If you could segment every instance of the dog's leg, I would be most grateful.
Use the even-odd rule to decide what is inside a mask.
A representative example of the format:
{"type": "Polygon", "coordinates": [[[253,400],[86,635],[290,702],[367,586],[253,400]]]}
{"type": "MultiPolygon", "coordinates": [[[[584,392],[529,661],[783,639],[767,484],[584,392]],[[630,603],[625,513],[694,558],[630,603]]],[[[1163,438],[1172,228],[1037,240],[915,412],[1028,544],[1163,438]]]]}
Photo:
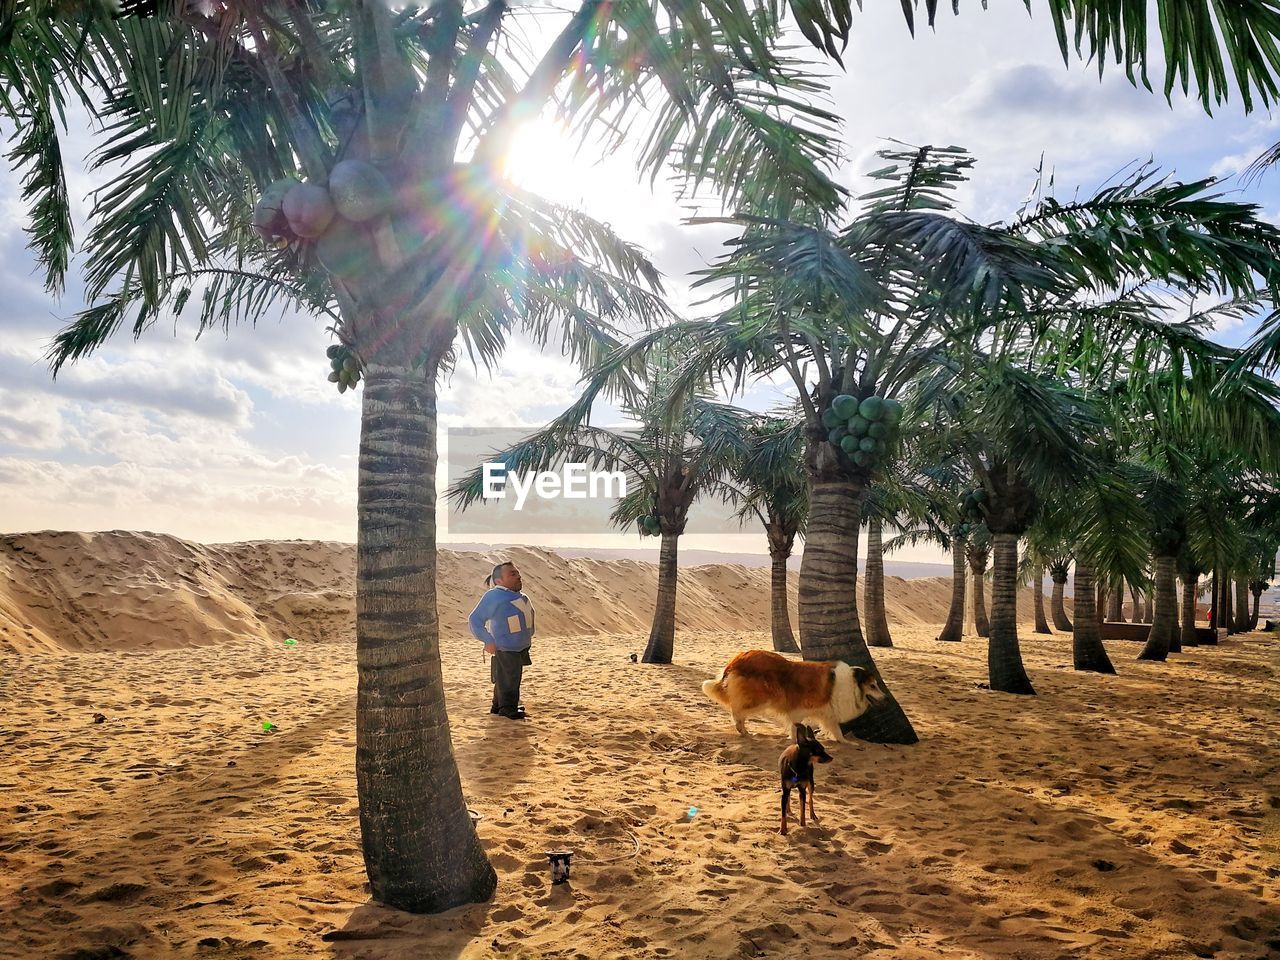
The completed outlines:
{"type": "Polygon", "coordinates": [[[839,742],[844,742],[850,739],[845,736],[842,730],[834,709],[828,708],[823,717],[822,721],[822,725],[825,729],[826,734],[829,738],[839,742]]]}
{"type": "Polygon", "coordinates": [[[817,823],[816,813],[813,804],[815,789],[813,780],[811,779],[808,784],[808,791],[809,813],[810,819],[817,823]]]}
{"type": "Polygon", "coordinates": [[[782,787],[781,808],[781,820],[780,835],[787,836],[787,822],[788,816],[790,788],[785,783],[782,787]]]}
{"type": "Polygon", "coordinates": [[[800,798],[800,824],[802,827],[806,826],[806,787],[804,782],[800,781],[797,785],[800,798]]]}
{"type": "Polygon", "coordinates": [[[746,735],[747,731],[745,725],[746,714],[736,710],[731,710],[736,730],[739,734],[746,735]]]}

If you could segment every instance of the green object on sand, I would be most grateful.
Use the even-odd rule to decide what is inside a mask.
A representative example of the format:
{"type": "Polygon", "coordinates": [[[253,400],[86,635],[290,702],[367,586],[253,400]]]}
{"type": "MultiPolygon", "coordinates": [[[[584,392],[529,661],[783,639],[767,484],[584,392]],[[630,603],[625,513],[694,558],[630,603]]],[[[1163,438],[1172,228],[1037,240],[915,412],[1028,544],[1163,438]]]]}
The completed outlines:
{"type": "Polygon", "coordinates": [[[261,724],[264,731],[269,732],[275,728],[275,725],[270,722],[265,721],[261,724]]]}
{"type": "Polygon", "coordinates": [[[284,644],[288,646],[292,646],[297,644],[296,639],[292,638],[288,638],[284,640],[284,644]]]}

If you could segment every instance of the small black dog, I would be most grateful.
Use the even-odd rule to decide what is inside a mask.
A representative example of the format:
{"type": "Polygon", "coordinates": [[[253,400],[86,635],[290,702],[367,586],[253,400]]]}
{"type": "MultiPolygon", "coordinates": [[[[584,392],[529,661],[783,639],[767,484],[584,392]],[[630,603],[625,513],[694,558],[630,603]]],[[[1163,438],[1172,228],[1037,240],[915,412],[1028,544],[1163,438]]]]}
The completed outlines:
{"type": "Polygon", "coordinates": [[[824,763],[830,762],[832,758],[816,738],[812,729],[797,722],[794,727],[795,743],[784,750],[780,757],[779,766],[782,796],[781,801],[781,834],[786,836],[791,789],[798,789],[800,796],[800,826],[806,826],[806,797],[810,814],[816,821],[816,814],[813,809],[814,778],[813,771],[813,762],[824,763]]]}

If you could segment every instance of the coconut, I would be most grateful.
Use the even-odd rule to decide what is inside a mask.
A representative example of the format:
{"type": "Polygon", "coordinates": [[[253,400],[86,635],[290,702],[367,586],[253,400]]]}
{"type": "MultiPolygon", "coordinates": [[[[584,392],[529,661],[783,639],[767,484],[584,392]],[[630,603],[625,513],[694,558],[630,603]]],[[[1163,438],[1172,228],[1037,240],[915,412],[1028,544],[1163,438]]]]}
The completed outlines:
{"type": "Polygon", "coordinates": [[[295,187],[301,185],[295,178],[283,178],[272,183],[263,192],[253,210],[252,223],[254,229],[262,239],[269,240],[289,235],[290,225],[282,209],[285,197],[295,187]]]}
{"type": "Polygon", "coordinates": [[[282,210],[294,234],[305,239],[313,239],[321,235],[328,227],[335,215],[335,209],[328,192],[323,186],[312,183],[299,183],[285,194],[282,205],[282,210]]]}
{"type": "Polygon", "coordinates": [[[843,438],[849,434],[849,431],[842,425],[831,430],[828,434],[829,442],[838,445],[843,438]]]}
{"type": "Polygon", "coordinates": [[[838,417],[832,409],[828,408],[823,413],[821,419],[823,426],[829,430],[834,428],[842,423],[844,418],[838,417]]]}
{"type": "Polygon", "coordinates": [[[853,397],[846,394],[842,394],[835,397],[831,404],[831,408],[839,419],[846,420],[858,413],[858,401],[853,397]]]}
{"type": "Polygon", "coordinates": [[[358,369],[358,364],[355,358],[349,354],[343,359],[342,363],[343,369],[350,373],[355,373],[358,369]]]}
{"type": "Polygon", "coordinates": [[[867,435],[878,440],[886,438],[889,434],[889,428],[884,422],[873,422],[868,425],[867,435]]]}
{"type": "Polygon", "coordinates": [[[857,466],[864,468],[868,468],[872,466],[875,460],[874,454],[864,450],[858,450],[853,454],[852,459],[857,466]]]}
{"type": "Polygon", "coordinates": [[[347,220],[358,223],[369,221],[386,213],[392,204],[392,189],[389,180],[376,166],[364,160],[350,159],[337,163],[329,174],[329,194],[338,213],[347,220]]]}
{"type": "Polygon", "coordinates": [[[328,375],[328,382],[337,383],[339,380],[340,375],[339,372],[331,370],[328,375]]]}
{"type": "Polygon", "coordinates": [[[880,397],[871,396],[862,400],[858,407],[856,412],[869,421],[875,421],[881,419],[884,411],[884,402],[880,397]]]}
{"type": "Polygon", "coordinates": [[[857,451],[859,442],[857,437],[851,435],[843,437],[839,443],[840,448],[847,454],[851,455],[857,451]]]}
{"type": "Polygon", "coordinates": [[[326,356],[331,360],[339,358],[343,352],[343,347],[339,344],[331,344],[326,350],[326,356]]]}
{"type": "Polygon", "coordinates": [[[880,445],[878,441],[871,437],[867,436],[862,438],[859,442],[859,448],[864,451],[870,453],[874,453],[878,451],[880,445]]]}
{"type": "Polygon", "coordinates": [[[975,501],[980,504],[986,502],[988,498],[988,494],[985,488],[978,487],[974,490],[972,495],[975,501]]]}
{"type": "Polygon", "coordinates": [[[882,419],[891,425],[895,425],[899,423],[901,419],[903,411],[903,405],[897,400],[891,398],[887,398],[883,401],[884,409],[882,419]]]}
{"type": "Polygon", "coordinates": [[[848,419],[848,429],[849,433],[860,438],[868,433],[869,421],[858,414],[848,419]]]}

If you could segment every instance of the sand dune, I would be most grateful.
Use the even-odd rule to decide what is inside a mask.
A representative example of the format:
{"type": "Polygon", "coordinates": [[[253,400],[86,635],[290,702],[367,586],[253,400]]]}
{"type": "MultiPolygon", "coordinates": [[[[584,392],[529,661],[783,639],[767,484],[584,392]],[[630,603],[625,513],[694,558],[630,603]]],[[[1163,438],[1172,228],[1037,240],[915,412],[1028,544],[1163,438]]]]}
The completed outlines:
{"type": "MultiPolygon", "coordinates": [[[[922,738],[914,747],[831,744],[834,762],[818,770],[817,824],[777,835],[776,759],[785,741],[772,726],[756,721],[745,739],[697,686],[737,649],[769,644],[761,628],[708,631],[717,617],[763,615],[759,587],[732,592],[736,571],[693,571],[685,597],[720,606],[686,612],[698,625],[677,633],[675,666],[630,664],[646,631],[542,632],[524,688],[531,719],[521,725],[487,715],[486,669],[471,640],[453,631],[441,642],[453,740],[469,803],[500,881],[494,901],[427,918],[400,914],[370,902],[361,863],[353,767],[355,671],[349,633],[350,547],[286,544],[203,547],[159,537],[59,534],[29,540],[3,556],[10,651],[0,653],[0,957],[93,960],[141,958],[628,958],[1065,958],[1264,958],[1280,956],[1280,638],[1258,634],[1174,656],[1168,664],[1136,663],[1137,644],[1108,642],[1119,677],[1073,672],[1068,637],[1023,635],[1023,651],[1038,697],[1009,697],[985,690],[986,643],[935,644],[936,625],[901,625],[877,661],[922,738]],[[572,883],[551,887],[544,850],[574,849],[572,883]],[[163,616],[182,621],[164,638],[163,616]],[[217,640],[193,632],[205,621],[217,640]]],[[[628,611],[644,572],[611,564],[595,569],[530,555],[541,583],[565,577],[565,605],[607,587],[628,611]]],[[[923,611],[940,584],[901,584],[923,611]]],[[[455,556],[441,566],[470,585],[474,571],[455,556]]]]}
{"type": "MultiPolygon", "coordinates": [[[[0,650],[35,652],[175,649],[253,639],[278,641],[290,636],[325,642],[351,640],[354,631],[355,547],[351,544],[310,541],[274,541],[205,545],[158,534],[115,531],[94,533],[48,532],[0,536],[0,650]]],[[[651,622],[657,578],[655,565],[631,560],[567,559],[538,548],[514,547],[495,553],[441,550],[437,577],[441,628],[446,635],[465,635],[467,617],[483,587],[483,578],[497,559],[515,560],[536,603],[540,632],[557,637],[647,631],[651,622]]],[[[769,624],[769,571],[737,565],[716,565],[682,569],[677,624],[681,630],[760,630],[769,624]]],[[[948,609],[950,581],[937,578],[906,581],[892,576],[886,580],[886,600],[892,622],[906,626],[942,622],[948,609]]],[[[792,573],[790,601],[794,618],[796,579],[792,573]]]]}

